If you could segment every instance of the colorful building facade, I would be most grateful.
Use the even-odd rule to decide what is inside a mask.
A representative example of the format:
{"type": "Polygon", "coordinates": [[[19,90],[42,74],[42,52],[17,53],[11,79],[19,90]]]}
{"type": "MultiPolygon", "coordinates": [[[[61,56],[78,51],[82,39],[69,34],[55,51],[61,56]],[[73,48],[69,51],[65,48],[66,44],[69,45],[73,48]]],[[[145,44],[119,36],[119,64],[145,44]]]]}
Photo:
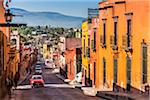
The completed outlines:
{"type": "Polygon", "coordinates": [[[81,57],[81,38],[66,38],[66,47],[65,56],[66,60],[65,58],[66,62],[65,60],[66,64],[65,69],[64,69],[67,74],[67,78],[70,80],[74,80],[76,76],[80,71],[81,73],[81,63],[82,65],[81,60],[82,62],[81,57]]]}
{"type": "Polygon", "coordinates": [[[88,57],[89,59],[88,55],[88,51],[87,53],[88,49],[88,20],[87,20],[83,22],[82,25],[82,61],[83,75],[83,85],[86,85],[86,81],[89,77],[87,76],[89,76],[88,71],[88,66],[89,68],[88,64],[89,65],[88,59],[89,61],[88,57]]]}
{"type": "Polygon", "coordinates": [[[149,54],[150,50],[148,45],[150,40],[150,32],[149,28],[150,26],[149,21],[150,16],[149,1],[147,0],[141,1],[143,0],[123,0],[125,1],[117,0],[107,0],[107,1],[99,3],[99,14],[100,12],[99,18],[100,24],[99,31],[97,35],[96,40],[97,42],[96,47],[98,51],[96,52],[97,58],[96,64],[98,72],[96,80],[98,80],[97,83],[96,87],[100,89],[100,90],[104,89],[121,91],[136,92],[143,91],[147,91],[146,89],[150,84],[150,69],[149,65],[150,58],[149,54]],[[141,18],[145,18],[141,20],[141,18]]]}
{"type": "MultiPolygon", "coordinates": [[[[9,41],[10,43],[9,38],[9,28],[7,27],[1,27],[0,25],[0,99],[3,97],[6,92],[6,87],[5,83],[6,84],[4,80],[6,79],[8,72],[7,74],[7,70],[9,66],[8,67],[9,63],[8,65],[9,59],[9,52],[10,48],[9,41]]],[[[3,24],[6,23],[5,18],[5,9],[3,5],[4,0],[1,0],[0,3],[0,21],[1,25],[3,22],[3,24]]]]}
{"type": "Polygon", "coordinates": [[[99,22],[99,18],[98,17],[94,17],[90,20],[92,20],[92,26],[90,32],[90,61],[89,59],[90,67],[90,78],[92,81],[92,87],[95,87],[96,85],[96,72],[97,74],[96,69],[96,63],[97,59],[96,58],[96,50],[97,52],[96,47],[97,43],[96,38],[98,32],[99,22]]]}

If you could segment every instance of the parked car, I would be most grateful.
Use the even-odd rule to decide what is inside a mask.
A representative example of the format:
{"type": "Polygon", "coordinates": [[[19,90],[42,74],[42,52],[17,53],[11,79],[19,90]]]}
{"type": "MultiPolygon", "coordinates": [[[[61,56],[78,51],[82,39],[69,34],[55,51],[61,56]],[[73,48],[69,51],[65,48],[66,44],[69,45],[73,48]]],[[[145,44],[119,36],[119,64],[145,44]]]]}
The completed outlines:
{"type": "Polygon", "coordinates": [[[44,87],[44,80],[42,76],[40,75],[33,75],[31,79],[30,80],[30,84],[32,88],[37,87],[44,87]]]}

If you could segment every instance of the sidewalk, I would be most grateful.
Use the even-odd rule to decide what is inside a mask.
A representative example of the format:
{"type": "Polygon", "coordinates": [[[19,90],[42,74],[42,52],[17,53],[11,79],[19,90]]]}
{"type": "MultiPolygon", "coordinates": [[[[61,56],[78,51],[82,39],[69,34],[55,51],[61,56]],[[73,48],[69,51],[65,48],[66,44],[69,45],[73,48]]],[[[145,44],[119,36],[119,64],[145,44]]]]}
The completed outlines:
{"type": "MultiPolygon", "coordinates": [[[[20,79],[18,82],[18,86],[19,85],[25,81],[25,80],[29,78],[32,73],[31,71],[31,73],[29,72],[28,72],[25,77],[24,79],[20,79]]],[[[34,70],[33,69],[35,65],[32,65],[31,67],[32,71],[34,70]]]]}
{"type": "Polygon", "coordinates": [[[150,98],[148,94],[147,95],[143,94],[136,94],[128,93],[120,92],[106,91],[98,91],[97,96],[100,97],[110,100],[150,100],[150,98]]]}
{"type": "MultiPolygon", "coordinates": [[[[15,90],[13,86],[12,89],[12,94],[10,98],[8,94],[2,99],[5,100],[16,100],[15,96],[16,94],[14,90],[15,90]]],[[[24,78],[25,79],[21,79],[18,81],[18,85],[21,85],[25,80],[26,82],[26,78],[27,79],[30,77],[31,73],[29,71],[24,78]]],[[[32,64],[31,69],[33,69],[34,65],[33,66],[32,64]]]]}
{"type": "Polygon", "coordinates": [[[65,82],[65,77],[64,77],[58,73],[58,74],[55,75],[64,82],[65,82]]]}
{"type": "MultiPolygon", "coordinates": [[[[131,93],[123,93],[123,92],[113,92],[113,91],[110,91],[110,89],[107,89],[106,91],[98,91],[98,90],[92,87],[82,87],[82,85],[79,85],[79,84],[76,86],[75,84],[70,84],[70,85],[74,85],[75,86],[75,88],[78,88],[78,85],[79,85],[80,88],[79,89],[81,89],[85,95],[89,95],[89,96],[97,96],[97,97],[101,97],[109,100],[150,100],[150,98],[149,95],[144,95],[144,94],[131,94],[131,93]]],[[[56,74],[56,75],[59,79],[63,80],[65,83],[69,84],[70,82],[65,82],[67,79],[64,78],[64,77],[61,75],[60,74],[56,74]]]]}
{"type": "Polygon", "coordinates": [[[25,78],[18,81],[18,85],[22,84],[29,76],[30,78],[30,73],[28,72],[25,77],[25,78]]]}
{"type": "Polygon", "coordinates": [[[84,94],[90,96],[96,96],[97,92],[97,90],[91,87],[82,87],[82,84],[76,83],[72,83],[72,81],[68,79],[65,79],[62,75],[58,74],[56,74],[57,77],[62,80],[66,83],[69,84],[69,85],[75,87],[73,88],[77,88],[83,91],[84,94]]]}

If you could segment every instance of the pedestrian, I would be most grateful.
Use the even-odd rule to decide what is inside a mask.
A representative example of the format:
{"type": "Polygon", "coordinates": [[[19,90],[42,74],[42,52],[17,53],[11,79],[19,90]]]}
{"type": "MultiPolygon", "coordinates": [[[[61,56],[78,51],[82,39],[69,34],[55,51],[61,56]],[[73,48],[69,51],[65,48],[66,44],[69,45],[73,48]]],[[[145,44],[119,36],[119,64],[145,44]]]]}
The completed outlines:
{"type": "Polygon", "coordinates": [[[9,97],[11,97],[11,89],[13,85],[13,82],[10,77],[7,77],[6,79],[7,89],[9,97]]]}

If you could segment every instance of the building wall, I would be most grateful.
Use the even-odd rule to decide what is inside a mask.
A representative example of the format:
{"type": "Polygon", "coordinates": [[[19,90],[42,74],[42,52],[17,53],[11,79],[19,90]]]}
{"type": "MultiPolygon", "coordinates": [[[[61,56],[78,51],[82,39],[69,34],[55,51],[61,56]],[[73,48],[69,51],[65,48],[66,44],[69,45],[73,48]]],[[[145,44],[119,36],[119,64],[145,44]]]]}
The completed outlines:
{"type": "Polygon", "coordinates": [[[75,77],[75,72],[76,58],[75,60],[76,56],[76,49],[75,48],[73,49],[66,50],[65,55],[67,67],[67,73],[68,79],[73,80],[75,77]]]}
{"type": "Polygon", "coordinates": [[[47,46],[47,44],[43,44],[43,58],[46,59],[47,59],[48,55],[47,46]]]}
{"type": "MultiPolygon", "coordinates": [[[[9,51],[9,46],[7,46],[6,39],[7,38],[9,37],[7,37],[8,35],[6,32],[6,27],[0,27],[0,29],[4,34],[4,56],[5,54],[4,59],[5,59],[4,62],[4,70],[6,70],[7,63],[9,59],[9,56],[7,55],[9,51]]],[[[0,17],[0,23],[5,23],[5,15],[4,17],[5,12],[5,8],[3,6],[3,0],[1,0],[0,3],[0,15],[1,19],[0,17]]]]}
{"type": "Polygon", "coordinates": [[[66,60],[65,58],[67,66],[67,72],[66,70],[68,77],[68,79],[73,80],[74,79],[76,74],[77,74],[77,59],[75,58],[79,55],[75,55],[77,54],[77,52],[76,48],[81,48],[81,38],[66,38],[66,47],[65,56],[66,60]]]}
{"type": "MultiPolygon", "coordinates": [[[[4,27],[0,27],[0,31],[2,31],[1,35],[2,33],[4,37],[3,36],[3,40],[0,41],[3,42],[4,47],[4,51],[3,55],[4,53],[4,58],[0,58],[3,59],[4,59],[4,66],[2,66],[2,74],[0,76],[0,100],[2,96],[3,97],[6,93],[6,90],[5,83],[6,85],[5,81],[4,81],[7,76],[7,75],[9,72],[7,74],[7,71],[10,66],[8,66],[9,64],[9,52],[10,48],[9,41],[9,28],[4,27]]],[[[5,18],[4,13],[5,15],[5,9],[3,5],[4,0],[0,0],[0,23],[5,23],[5,18]]]]}
{"type": "Polygon", "coordinates": [[[58,44],[61,51],[61,52],[65,52],[65,48],[67,48],[65,46],[66,42],[65,44],[66,40],[65,42],[65,37],[60,37],[60,42],[58,44]]]}
{"type": "MultiPolygon", "coordinates": [[[[101,9],[99,13],[100,13],[99,19],[100,21],[100,27],[99,31],[100,33],[97,39],[98,42],[100,40],[99,36],[103,35],[103,26],[104,20],[106,23],[106,47],[103,47],[101,43],[99,44],[101,45],[96,47],[100,50],[96,53],[100,56],[96,57],[98,58],[98,63],[99,77],[98,87],[101,88],[107,88],[111,89],[113,88],[114,70],[114,64],[113,60],[114,58],[118,59],[117,84],[119,87],[127,89],[127,74],[126,69],[127,71],[126,64],[126,57],[128,56],[131,60],[131,82],[132,90],[140,90],[143,85],[141,81],[142,81],[142,47],[141,49],[143,40],[145,42],[144,43],[148,44],[150,31],[149,30],[149,9],[150,5],[148,0],[142,0],[144,1],[136,0],[125,0],[126,3],[115,4],[114,2],[118,1],[116,0],[109,0],[106,2],[100,2],[98,7],[103,8],[109,6],[113,6],[113,8],[101,9]],[[131,40],[131,45],[133,52],[126,52],[123,43],[124,36],[126,36],[127,30],[127,20],[131,18],[131,35],[132,33],[131,40]],[[117,24],[118,22],[117,29],[117,34],[118,42],[117,47],[118,45],[118,50],[113,50],[111,46],[111,38],[114,34],[114,20],[116,20],[112,17],[117,17],[117,24]],[[107,83],[103,84],[103,63],[102,61],[104,57],[106,60],[106,82],[107,83]],[[141,18],[145,18],[141,20],[141,18]]],[[[150,74],[149,65],[149,54],[148,57],[148,84],[150,83],[149,76],[150,78],[149,72],[150,74]]]]}
{"type": "MultiPolygon", "coordinates": [[[[88,74],[88,70],[87,72],[88,68],[88,58],[86,54],[86,49],[88,46],[88,21],[86,21],[82,23],[82,66],[84,70],[83,69],[84,73],[83,72],[84,76],[83,74],[84,78],[86,76],[87,78],[88,74]],[[85,41],[85,45],[84,43],[85,41]],[[85,72],[86,72],[86,73],[85,74],[85,72]]],[[[82,80],[84,81],[86,80],[82,80]]],[[[85,82],[83,82],[83,83],[84,83],[85,82]]]]}
{"type": "Polygon", "coordinates": [[[90,65],[90,70],[91,68],[90,73],[90,74],[92,82],[92,84],[95,88],[96,82],[96,68],[97,70],[96,65],[96,60],[97,62],[96,55],[97,49],[96,48],[97,40],[96,42],[96,37],[95,38],[95,51],[94,49],[93,45],[94,47],[94,32],[95,30],[96,34],[97,37],[98,32],[99,18],[98,17],[94,17],[93,19],[92,17],[92,25],[90,37],[90,63],[89,61],[90,65]],[[94,62],[95,64],[95,72],[94,71],[94,62]],[[93,75],[95,74],[95,76],[93,75]],[[95,77],[95,79],[93,78],[95,77]]]}

